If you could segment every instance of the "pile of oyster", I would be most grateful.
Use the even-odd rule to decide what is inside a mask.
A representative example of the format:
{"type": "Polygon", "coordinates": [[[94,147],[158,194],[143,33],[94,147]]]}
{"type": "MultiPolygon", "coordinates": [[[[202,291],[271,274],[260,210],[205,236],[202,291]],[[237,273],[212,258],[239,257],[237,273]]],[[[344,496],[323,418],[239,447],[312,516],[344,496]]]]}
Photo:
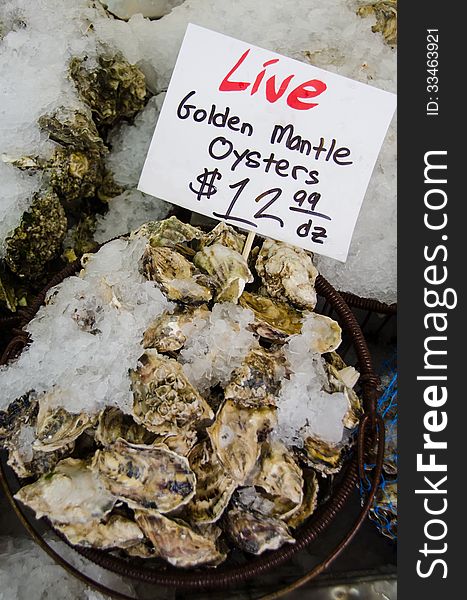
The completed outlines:
{"type": "MultiPolygon", "coordinates": [[[[146,224],[129,237],[147,240],[139,269],[175,306],[161,314],[144,333],[141,358],[129,375],[133,397],[131,415],[109,406],[97,414],[73,414],[67,411],[65,399],[57,409],[57,389],[41,394],[30,393],[18,398],[0,416],[0,439],[9,452],[8,461],[23,483],[15,498],[35,511],[37,518],[45,516],[72,544],[121,552],[131,556],[161,558],[178,567],[217,566],[234,547],[255,555],[295,542],[294,533],[317,507],[319,481],[340,469],[362,410],[354,388],[359,374],[334,352],[342,340],[338,322],[314,312],[316,302],[315,281],[318,274],[309,253],[281,242],[262,240],[246,259],[242,254],[246,236],[222,222],[208,233],[172,218],[146,224]],[[299,335],[305,318],[313,325],[313,350],[324,364],[327,394],[340,393],[346,405],[340,425],[344,432],[341,442],[333,443],[314,435],[307,424],[301,445],[287,443],[279,434],[278,413],[282,383],[292,375],[285,350],[289,341],[299,335]],[[240,365],[232,370],[229,380],[207,388],[197,387],[189,377],[180,356],[194,328],[220,305],[248,308],[252,315],[250,327],[253,341],[240,365]]],[[[94,333],[92,313],[78,322],[83,331],[94,333]]]]}

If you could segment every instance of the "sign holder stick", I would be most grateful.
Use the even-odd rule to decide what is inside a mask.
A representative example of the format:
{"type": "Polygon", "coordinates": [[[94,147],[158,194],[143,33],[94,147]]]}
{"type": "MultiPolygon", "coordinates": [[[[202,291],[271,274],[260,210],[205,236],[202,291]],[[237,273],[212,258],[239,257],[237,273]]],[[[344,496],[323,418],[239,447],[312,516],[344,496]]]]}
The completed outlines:
{"type": "Polygon", "coordinates": [[[243,248],[242,255],[245,260],[247,260],[249,255],[256,235],[255,232],[249,231],[248,235],[243,248]]]}

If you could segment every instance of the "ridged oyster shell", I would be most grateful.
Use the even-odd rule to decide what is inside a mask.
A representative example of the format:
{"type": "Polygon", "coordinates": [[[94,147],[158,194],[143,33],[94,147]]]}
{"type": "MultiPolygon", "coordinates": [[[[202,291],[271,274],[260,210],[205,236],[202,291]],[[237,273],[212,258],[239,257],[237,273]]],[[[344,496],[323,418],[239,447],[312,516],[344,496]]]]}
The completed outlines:
{"type": "Polygon", "coordinates": [[[246,261],[240,253],[233,249],[220,243],[216,243],[205,247],[196,254],[193,260],[195,265],[209,275],[212,279],[216,288],[215,301],[220,302],[232,302],[236,303],[243,292],[246,284],[253,282],[253,277],[246,261]]]}
{"type": "Polygon", "coordinates": [[[34,510],[37,518],[47,516],[52,522],[77,525],[100,521],[103,517],[111,511],[116,501],[115,496],[106,489],[92,471],[86,461],[79,459],[67,458],[58,463],[52,473],[44,475],[35,482],[20,489],[15,498],[34,510]]]}
{"type": "Polygon", "coordinates": [[[108,520],[104,523],[70,524],[58,524],[54,527],[63,534],[71,544],[87,547],[92,547],[101,549],[122,548],[128,548],[141,543],[144,539],[143,533],[134,521],[118,515],[111,515],[108,520]]]}
{"type": "Polygon", "coordinates": [[[228,511],[226,518],[226,528],[229,534],[237,546],[247,552],[257,555],[261,554],[267,550],[276,550],[285,543],[295,543],[295,539],[291,535],[287,526],[284,522],[270,517],[266,517],[237,507],[235,507],[228,511]]]}
{"type": "Polygon", "coordinates": [[[141,425],[135,422],[131,416],[125,414],[116,407],[108,407],[99,413],[97,427],[95,431],[95,439],[104,446],[108,446],[114,443],[120,438],[130,443],[137,444],[149,444],[153,442],[156,437],[154,433],[150,432],[141,425]]]}
{"type": "Polygon", "coordinates": [[[276,415],[274,407],[264,406],[257,408],[241,408],[232,400],[226,400],[218,411],[214,424],[207,429],[212,446],[216,453],[217,457],[224,467],[229,476],[239,485],[243,485],[254,468],[259,457],[262,443],[276,423],[276,415]]]}
{"type": "Polygon", "coordinates": [[[289,528],[295,529],[299,527],[312,515],[316,508],[319,488],[317,474],[311,469],[304,469],[303,472],[304,483],[303,494],[303,501],[296,511],[285,519],[289,528]]]}
{"type": "Polygon", "coordinates": [[[204,235],[200,241],[200,249],[218,243],[229,248],[241,254],[243,250],[246,238],[243,234],[239,233],[232,227],[223,222],[219,222],[210,232],[204,235]]]}
{"type": "Polygon", "coordinates": [[[334,351],[340,346],[342,339],[342,332],[341,328],[337,322],[329,317],[317,313],[311,312],[307,314],[307,325],[311,332],[311,341],[310,351],[321,354],[334,351]]]}
{"type": "Polygon", "coordinates": [[[177,361],[160,355],[154,350],[148,349],[140,359],[140,365],[137,370],[131,373],[131,377],[134,397],[133,408],[134,419],[149,430],[159,434],[176,433],[184,428],[193,429],[202,422],[213,418],[214,414],[208,404],[189,382],[181,366],[177,361]]]}
{"type": "Polygon", "coordinates": [[[269,515],[284,519],[289,517],[300,508],[303,501],[303,488],[304,482],[301,468],[297,464],[291,451],[283,444],[276,439],[263,445],[260,459],[259,470],[251,479],[251,484],[262,489],[275,506],[269,515]]]}
{"type": "Polygon", "coordinates": [[[255,322],[253,326],[256,333],[261,337],[273,342],[284,342],[292,335],[299,334],[301,331],[303,314],[287,303],[267,297],[262,295],[250,293],[245,291],[239,299],[239,303],[242,307],[252,309],[255,315],[255,322]]]}
{"type": "Polygon", "coordinates": [[[48,402],[47,396],[40,398],[36,427],[36,440],[34,443],[34,449],[46,452],[52,452],[75,441],[84,431],[92,427],[97,419],[84,413],[76,414],[69,413],[63,408],[50,408],[48,402]]]}
{"type": "Polygon", "coordinates": [[[202,238],[204,234],[201,230],[181,221],[177,217],[173,216],[169,218],[161,221],[154,221],[148,222],[143,225],[137,230],[131,234],[131,237],[146,237],[150,245],[154,247],[162,247],[162,246],[174,248],[178,245],[183,243],[202,238]]]}
{"type": "Polygon", "coordinates": [[[150,446],[131,444],[119,439],[115,444],[103,450],[97,450],[92,462],[92,469],[112,495],[121,499],[134,506],[145,508],[156,509],[162,512],[169,512],[187,503],[195,494],[196,479],[194,474],[191,470],[187,459],[169,450],[164,446],[150,446]]]}
{"type": "Polygon", "coordinates": [[[173,520],[155,511],[135,511],[135,517],[136,521],[145,534],[153,544],[158,555],[177,567],[185,568],[206,565],[214,566],[225,560],[226,555],[217,548],[217,539],[215,535],[197,532],[187,524],[180,520],[173,520]]]}
{"type": "Polygon", "coordinates": [[[316,291],[314,285],[318,272],[309,254],[304,250],[282,242],[266,239],[263,243],[256,262],[256,270],[262,281],[268,294],[272,297],[291,302],[299,308],[313,310],[317,301],[316,291]]]}
{"type": "Polygon", "coordinates": [[[148,244],[143,256],[143,272],[147,279],[156,282],[168,299],[188,303],[201,303],[211,301],[212,295],[209,279],[195,268],[193,264],[173,249],[166,247],[153,247],[148,244]]]}
{"type": "Polygon", "coordinates": [[[251,349],[241,366],[234,371],[231,379],[225,389],[225,400],[233,399],[240,407],[257,407],[263,405],[275,406],[277,397],[281,384],[281,379],[285,373],[285,369],[279,356],[261,347],[251,349]]]}
{"type": "Polygon", "coordinates": [[[228,475],[212,448],[208,439],[194,446],[188,457],[190,465],[196,476],[197,480],[196,493],[185,508],[186,514],[190,521],[198,524],[216,522],[222,515],[228,504],[233,493],[237,486],[236,482],[228,475]]]}
{"type": "Polygon", "coordinates": [[[153,348],[162,353],[169,352],[176,352],[182,348],[194,327],[193,323],[197,320],[206,320],[209,315],[209,310],[206,305],[201,305],[184,309],[178,308],[172,313],[164,313],[155,320],[144,333],[143,344],[144,348],[153,348]]]}

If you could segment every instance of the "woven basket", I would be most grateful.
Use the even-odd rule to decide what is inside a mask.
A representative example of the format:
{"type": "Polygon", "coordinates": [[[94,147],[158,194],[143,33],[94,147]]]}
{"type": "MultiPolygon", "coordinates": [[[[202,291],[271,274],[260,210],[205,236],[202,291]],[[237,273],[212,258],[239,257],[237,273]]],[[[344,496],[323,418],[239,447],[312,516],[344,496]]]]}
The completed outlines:
{"type": "MultiPolygon", "coordinates": [[[[366,342],[355,316],[340,294],[320,275],[316,281],[316,290],[321,299],[332,308],[357,357],[364,413],[359,426],[357,440],[351,455],[344,465],[331,497],[325,501],[296,533],[296,544],[284,546],[274,551],[269,551],[258,557],[249,556],[245,564],[229,564],[228,560],[217,568],[184,570],[168,567],[162,570],[159,563],[154,569],[149,562],[119,556],[106,551],[74,546],[74,550],[97,565],[125,577],[150,584],[183,590],[204,591],[219,589],[234,589],[246,581],[272,572],[302,550],[315,542],[331,524],[339,512],[343,510],[362,474],[366,455],[378,443],[378,459],[373,475],[373,485],[365,504],[350,529],[324,560],[305,575],[281,590],[262,598],[275,598],[298,587],[324,571],[349,543],[366,517],[380,478],[384,440],[384,426],[376,413],[377,379],[373,371],[372,362],[366,342]]],[[[7,497],[19,518],[36,542],[57,562],[69,572],[102,592],[123,600],[129,600],[130,596],[109,589],[78,570],[49,545],[37,528],[37,521],[13,497],[20,485],[12,470],[6,465],[6,456],[3,452],[0,476],[7,497]]],[[[43,304],[48,290],[76,272],[81,267],[77,260],[55,276],[22,315],[13,332],[14,336],[6,348],[0,360],[0,364],[5,364],[20,353],[29,342],[29,336],[23,329],[43,304]]]]}

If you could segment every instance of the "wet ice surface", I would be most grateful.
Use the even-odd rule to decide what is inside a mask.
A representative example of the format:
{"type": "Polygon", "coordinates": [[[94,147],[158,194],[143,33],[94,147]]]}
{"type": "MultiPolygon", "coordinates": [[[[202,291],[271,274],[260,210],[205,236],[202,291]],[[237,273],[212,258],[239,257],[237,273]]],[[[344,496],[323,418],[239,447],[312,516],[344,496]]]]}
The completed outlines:
{"type": "MultiPolygon", "coordinates": [[[[166,90],[187,23],[192,22],[389,91],[396,91],[396,51],[385,44],[381,35],[370,30],[374,19],[356,16],[357,0],[298,0],[294,2],[236,0],[187,0],[159,20],[150,20],[136,14],[128,21],[114,19],[85,0],[68,3],[57,0],[8,0],[1,9],[0,19],[3,38],[0,42],[0,91],[2,98],[0,125],[2,132],[1,152],[14,155],[27,153],[46,155],[51,152],[51,144],[36,126],[38,116],[62,105],[75,107],[81,104],[67,75],[67,62],[73,56],[95,56],[104,47],[120,52],[132,63],[137,63],[145,74],[149,89],[154,93],[166,90]]],[[[390,303],[396,299],[396,135],[394,119],[377,163],[361,210],[347,262],[343,264],[328,258],[318,258],[318,269],[339,289],[390,303]]],[[[157,96],[137,118],[134,126],[122,125],[112,138],[115,144],[107,163],[118,180],[130,189],[136,185],[147,145],[152,135],[162,96],[157,96]]],[[[17,170],[10,170],[7,184],[0,198],[0,248],[5,237],[18,223],[22,213],[29,204],[31,187],[39,185],[17,170]]],[[[119,230],[113,229],[114,217],[109,215],[110,223],[102,229],[112,238],[119,230]]],[[[160,218],[161,204],[155,200],[153,218],[160,218]]]]}
{"type": "Polygon", "coordinates": [[[277,415],[278,419],[277,434],[284,443],[301,447],[308,436],[316,436],[327,442],[336,443],[341,441],[343,433],[343,419],[348,409],[348,402],[344,394],[339,392],[331,394],[322,390],[328,380],[324,368],[324,359],[317,353],[310,351],[314,338],[313,320],[304,318],[302,334],[293,336],[286,345],[285,354],[291,373],[290,378],[283,380],[277,406],[277,415]]]}
{"type": "Polygon", "coordinates": [[[0,368],[1,394],[0,409],[6,408],[11,401],[30,390],[40,393],[53,389],[57,402],[71,412],[95,413],[106,405],[118,407],[127,413],[131,406],[131,396],[128,370],[136,367],[138,359],[142,353],[142,335],[153,319],[172,306],[161,291],[139,273],[139,262],[147,243],[143,237],[131,241],[117,240],[108,243],[97,253],[89,257],[84,276],[72,276],[48,293],[48,305],[43,306],[27,328],[34,341],[15,362],[0,368]]]}

